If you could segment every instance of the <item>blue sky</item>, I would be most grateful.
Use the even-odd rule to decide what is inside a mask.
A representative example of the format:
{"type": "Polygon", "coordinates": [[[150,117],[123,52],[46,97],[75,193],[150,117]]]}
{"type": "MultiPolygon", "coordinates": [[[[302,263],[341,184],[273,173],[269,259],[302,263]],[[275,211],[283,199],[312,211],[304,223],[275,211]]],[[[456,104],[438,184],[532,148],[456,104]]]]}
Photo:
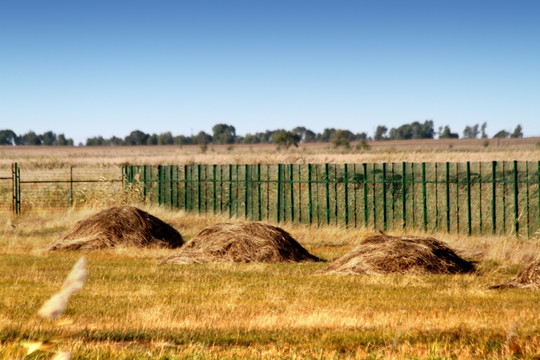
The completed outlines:
{"type": "Polygon", "coordinates": [[[319,133],[327,126],[372,134],[378,125],[394,127],[415,121],[433,120],[436,127],[448,125],[461,135],[464,126],[487,122],[488,136],[502,129],[513,130],[518,123],[523,126],[525,136],[540,136],[540,1],[532,0],[245,0],[144,1],[140,0],[0,0],[0,129],[11,129],[19,135],[31,130],[41,133],[50,130],[71,137],[78,143],[96,135],[124,137],[136,129],[149,133],[171,131],[174,135],[209,132],[216,123],[232,124],[240,135],[271,129],[304,126],[319,133]]]}

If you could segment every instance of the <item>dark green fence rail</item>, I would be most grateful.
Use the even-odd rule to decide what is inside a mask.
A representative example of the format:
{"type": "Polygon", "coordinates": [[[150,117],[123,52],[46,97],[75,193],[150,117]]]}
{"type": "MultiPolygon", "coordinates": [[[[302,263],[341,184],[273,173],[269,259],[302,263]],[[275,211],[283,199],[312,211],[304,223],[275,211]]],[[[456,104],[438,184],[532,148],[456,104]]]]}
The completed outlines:
{"type": "Polygon", "coordinates": [[[319,225],[334,224],[350,227],[364,227],[383,230],[400,229],[419,229],[427,231],[442,231],[469,234],[511,234],[529,237],[540,236],[540,196],[539,192],[540,174],[540,162],[513,162],[335,164],[220,165],[142,166],[125,166],[123,171],[127,186],[137,186],[144,200],[175,208],[204,213],[227,213],[232,217],[243,217],[253,220],[287,221],[319,225]]]}

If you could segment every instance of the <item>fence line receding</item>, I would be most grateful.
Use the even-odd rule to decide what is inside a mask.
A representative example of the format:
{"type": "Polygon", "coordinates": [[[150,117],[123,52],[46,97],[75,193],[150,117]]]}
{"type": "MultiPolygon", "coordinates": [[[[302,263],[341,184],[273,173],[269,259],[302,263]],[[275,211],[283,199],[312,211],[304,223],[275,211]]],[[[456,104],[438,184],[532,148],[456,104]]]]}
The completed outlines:
{"type": "Polygon", "coordinates": [[[420,229],[426,231],[442,231],[469,234],[515,234],[528,237],[540,236],[540,196],[539,192],[540,174],[540,162],[495,162],[432,163],[299,164],[209,165],[196,164],[175,166],[167,165],[149,166],[145,165],[125,166],[123,170],[126,186],[137,187],[143,200],[175,208],[202,213],[226,213],[232,217],[243,217],[253,220],[289,221],[317,225],[333,224],[349,227],[364,227],[383,230],[402,229],[420,229]]]}

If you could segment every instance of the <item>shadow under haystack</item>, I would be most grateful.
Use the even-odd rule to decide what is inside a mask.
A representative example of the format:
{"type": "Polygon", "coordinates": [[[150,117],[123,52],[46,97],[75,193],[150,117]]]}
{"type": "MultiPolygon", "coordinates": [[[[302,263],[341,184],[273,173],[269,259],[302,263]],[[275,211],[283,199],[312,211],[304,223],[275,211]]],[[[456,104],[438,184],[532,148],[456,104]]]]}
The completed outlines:
{"type": "Polygon", "coordinates": [[[106,209],[86,219],[77,222],[74,228],[48,246],[47,250],[88,250],[118,247],[139,247],[176,248],[182,246],[183,240],[179,232],[172,227],[156,217],[135,207],[129,206],[120,206],[106,209]]]}
{"type": "Polygon", "coordinates": [[[463,259],[442,242],[430,237],[391,236],[381,232],[364,239],[357,248],[337,259],[322,273],[353,274],[367,275],[396,273],[400,274],[461,274],[476,271],[473,263],[463,259]]]}
{"type": "Polygon", "coordinates": [[[288,233],[281,228],[257,222],[233,223],[220,223],[206,228],[172,255],[164,259],[161,263],[172,264],[217,263],[229,262],[236,263],[265,262],[263,263],[288,262],[321,261],[317,257],[312,255],[304,248],[288,233]]]}
{"type": "Polygon", "coordinates": [[[506,289],[513,288],[536,289],[540,289],[540,260],[532,263],[520,272],[514,279],[507,283],[491,286],[488,288],[493,289],[506,289]]]}

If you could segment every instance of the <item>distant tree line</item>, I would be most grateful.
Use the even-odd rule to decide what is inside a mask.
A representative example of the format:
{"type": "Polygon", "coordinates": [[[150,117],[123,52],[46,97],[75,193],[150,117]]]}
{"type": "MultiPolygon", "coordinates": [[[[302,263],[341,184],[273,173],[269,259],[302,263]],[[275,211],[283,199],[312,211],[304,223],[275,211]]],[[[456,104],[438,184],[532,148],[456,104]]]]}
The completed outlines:
{"type": "MultiPolygon", "coordinates": [[[[360,142],[365,144],[367,141],[425,139],[432,139],[436,136],[440,139],[458,139],[460,134],[452,132],[448,125],[439,127],[435,132],[433,120],[427,120],[422,123],[417,121],[394,128],[389,129],[383,125],[377,126],[373,137],[369,137],[365,132],[356,133],[343,129],[327,128],[321,133],[317,133],[305,127],[296,127],[291,130],[279,129],[253,133],[249,133],[244,136],[237,135],[235,127],[231,125],[219,123],[214,126],[211,134],[201,131],[197,134],[189,136],[181,135],[174,136],[171,132],[149,134],[138,130],[133,131],[123,139],[115,136],[107,139],[101,136],[87,138],[85,146],[122,146],[145,145],[191,145],[195,144],[205,147],[209,144],[274,144],[280,147],[298,146],[299,143],[331,142],[336,146],[349,146],[350,142],[360,142]]],[[[40,135],[30,131],[20,136],[11,130],[0,130],[0,145],[37,145],[74,146],[73,140],[63,135],[48,131],[40,135]]],[[[487,123],[469,125],[463,130],[462,137],[470,139],[488,137],[486,133],[487,123]]],[[[496,133],[492,138],[522,138],[523,134],[521,125],[517,125],[513,132],[501,130],[496,133]]]]}
{"type": "Polygon", "coordinates": [[[57,134],[51,131],[48,131],[40,135],[35,133],[34,131],[30,131],[20,136],[11,130],[0,130],[0,145],[34,145],[57,146],[73,146],[74,144],[73,139],[66,138],[64,134],[57,134]]]}

